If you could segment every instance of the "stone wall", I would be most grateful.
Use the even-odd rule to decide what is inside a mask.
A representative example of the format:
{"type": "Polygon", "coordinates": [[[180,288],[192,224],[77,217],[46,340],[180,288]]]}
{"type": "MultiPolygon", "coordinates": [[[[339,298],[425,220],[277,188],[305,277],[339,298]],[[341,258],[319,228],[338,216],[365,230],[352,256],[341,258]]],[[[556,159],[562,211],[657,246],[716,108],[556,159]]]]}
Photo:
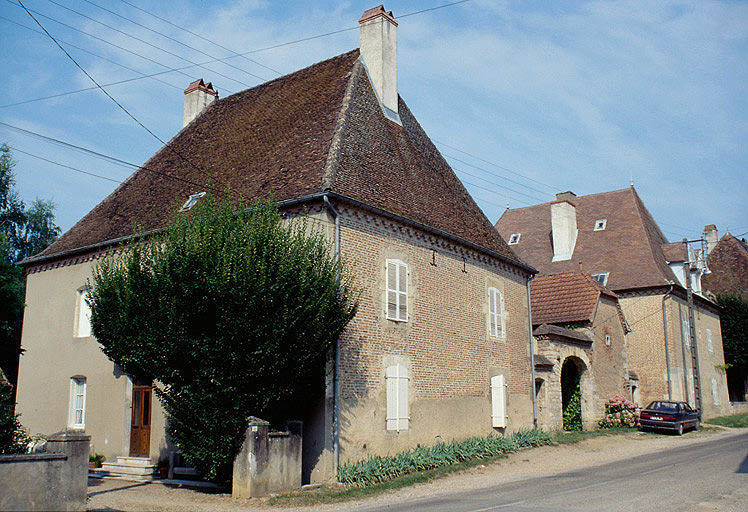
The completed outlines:
{"type": "Polygon", "coordinates": [[[0,456],[0,510],[37,510],[41,511],[58,510],[73,511],[86,510],[86,503],[90,438],[80,431],[64,431],[49,436],[44,453],[0,456]]]}

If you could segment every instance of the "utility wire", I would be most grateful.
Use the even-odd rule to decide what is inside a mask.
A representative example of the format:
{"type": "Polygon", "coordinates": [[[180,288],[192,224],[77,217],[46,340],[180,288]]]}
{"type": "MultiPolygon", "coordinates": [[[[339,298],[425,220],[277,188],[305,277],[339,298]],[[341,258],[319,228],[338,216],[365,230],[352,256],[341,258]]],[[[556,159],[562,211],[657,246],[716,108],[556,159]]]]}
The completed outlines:
{"type": "Polygon", "coordinates": [[[93,173],[64,164],[27,152],[20,149],[14,146],[8,146],[15,152],[20,153],[43,161],[80,173],[112,182],[119,184],[123,183],[119,180],[104,176],[93,173]]]}
{"type": "Polygon", "coordinates": [[[283,75],[283,73],[273,68],[263,64],[226,47],[217,42],[207,38],[189,29],[180,26],[166,19],[129,2],[125,0],[119,0],[123,3],[150,16],[178,29],[186,32],[200,39],[216,46],[233,54],[232,56],[239,56],[252,63],[269,70],[279,75],[283,75]]]}
{"type": "MultiPolygon", "coordinates": [[[[479,179],[490,184],[504,189],[516,194],[519,194],[529,198],[529,199],[536,200],[536,199],[523,193],[513,189],[497,183],[477,175],[458,168],[453,166],[450,167],[455,171],[459,172],[468,176],[479,179]]],[[[536,203],[528,203],[523,201],[519,201],[531,206],[536,203]]],[[[508,196],[506,197],[509,199],[515,199],[508,196]]]]}
{"type": "Polygon", "coordinates": [[[29,15],[71,61],[113,102],[132,119],[163,145],[184,161],[200,172],[212,179],[212,177],[205,171],[191,162],[179,152],[174,149],[146,126],[132,114],[102,87],[67,51],[26,8],[20,0],[17,1],[29,15]]]}
{"type": "MultiPolygon", "coordinates": [[[[218,59],[219,57],[212,55],[161,32],[157,31],[138,22],[122,15],[116,12],[106,8],[90,0],[82,0],[102,10],[127,21],[137,26],[145,29],[167,39],[187,48],[213,59],[218,59]]],[[[264,82],[268,80],[266,78],[255,74],[224,61],[225,65],[247,74],[264,82]]],[[[50,0],[49,1],[56,4],[57,3],[50,0]]]]}

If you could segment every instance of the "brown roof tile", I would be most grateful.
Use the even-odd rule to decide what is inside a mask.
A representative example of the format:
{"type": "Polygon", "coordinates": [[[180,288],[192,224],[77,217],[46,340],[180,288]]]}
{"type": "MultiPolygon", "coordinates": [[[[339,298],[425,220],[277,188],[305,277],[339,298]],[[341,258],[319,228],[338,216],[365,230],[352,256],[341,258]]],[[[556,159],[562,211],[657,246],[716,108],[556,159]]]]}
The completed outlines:
{"type": "Polygon", "coordinates": [[[738,239],[727,232],[714,247],[708,256],[708,267],[712,273],[703,275],[701,281],[702,289],[710,291],[716,295],[725,294],[739,295],[748,300],[748,245],[742,240],[738,239]]]}
{"type": "Polygon", "coordinates": [[[673,242],[675,243],[663,244],[662,248],[664,257],[666,261],[670,263],[677,262],[684,262],[688,260],[687,250],[686,245],[682,242],[673,242]]]}
{"type": "Polygon", "coordinates": [[[371,88],[365,69],[358,61],[359,51],[354,50],[269,82],[215,101],[137,171],[74,226],[39,256],[45,257],[131,235],[135,226],[144,231],[162,227],[179,209],[189,195],[209,189],[230,190],[246,199],[271,196],[278,202],[330,191],[446,232],[490,250],[512,260],[520,261],[498,234],[417,122],[403,101],[398,100],[402,127],[386,119],[371,88]]]}
{"type": "Polygon", "coordinates": [[[550,203],[515,209],[508,209],[496,223],[497,230],[505,238],[514,233],[521,233],[520,242],[511,248],[522,260],[544,273],[555,273],[582,270],[590,273],[609,272],[607,287],[613,290],[621,290],[664,285],[668,281],[677,282],[676,277],[666,263],[662,246],[668,242],[634,189],[630,188],[573,198],[577,216],[578,235],[573,255],[570,260],[553,262],[550,203]],[[594,222],[601,219],[607,219],[606,229],[594,232],[594,222]]]}
{"type": "Polygon", "coordinates": [[[540,336],[556,336],[584,343],[592,343],[593,341],[590,337],[583,333],[570,329],[554,325],[543,324],[533,330],[533,336],[537,337],[540,336]]]}
{"type": "Polygon", "coordinates": [[[568,272],[555,274],[541,274],[531,281],[532,320],[534,325],[587,321],[591,322],[601,293],[616,298],[618,296],[583,272],[568,272]]]}

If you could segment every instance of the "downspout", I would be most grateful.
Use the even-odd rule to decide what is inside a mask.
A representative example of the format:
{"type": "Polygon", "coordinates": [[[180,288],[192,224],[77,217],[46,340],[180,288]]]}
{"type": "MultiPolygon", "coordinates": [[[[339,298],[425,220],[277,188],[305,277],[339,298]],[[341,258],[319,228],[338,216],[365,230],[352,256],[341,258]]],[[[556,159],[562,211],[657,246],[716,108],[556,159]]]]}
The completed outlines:
{"type": "MultiPolygon", "coordinates": [[[[333,376],[333,443],[334,473],[336,479],[339,466],[339,371],[340,365],[339,338],[335,344],[335,354],[333,376]]],[[[331,203],[327,194],[324,194],[323,200],[334,220],[335,228],[334,242],[335,244],[335,255],[337,267],[336,280],[339,287],[340,281],[340,227],[339,214],[331,203]]]]}
{"type": "Polygon", "coordinates": [[[528,278],[526,286],[527,292],[528,315],[530,350],[531,374],[531,391],[533,410],[533,424],[536,429],[537,427],[537,414],[536,393],[535,388],[536,384],[534,351],[535,351],[534,345],[533,328],[531,309],[530,281],[536,276],[530,275],[528,278]]]}
{"type": "Polygon", "coordinates": [[[672,400],[671,372],[669,359],[668,336],[667,322],[665,302],[671,293],[673,289],[673,284],[671,284],[669,289],[663,297],[662,300],[662,310],[663,318],[664,338],[665,348],[666,362],[667,376],[668,394],[668,400],[672,400]]]}

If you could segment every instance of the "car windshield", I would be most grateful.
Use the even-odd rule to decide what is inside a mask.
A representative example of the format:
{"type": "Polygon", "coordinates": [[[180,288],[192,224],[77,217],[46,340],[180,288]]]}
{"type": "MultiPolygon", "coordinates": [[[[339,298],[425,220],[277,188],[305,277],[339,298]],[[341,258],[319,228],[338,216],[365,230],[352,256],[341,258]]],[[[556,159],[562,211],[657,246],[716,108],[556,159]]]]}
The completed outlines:
{"type": "Polygon", "coordinates": [[[646,409],[661,411],[666,412],[673,412],[673,413],[678,411],[678,404],[667,402],[653,401],[646,409]]]}

